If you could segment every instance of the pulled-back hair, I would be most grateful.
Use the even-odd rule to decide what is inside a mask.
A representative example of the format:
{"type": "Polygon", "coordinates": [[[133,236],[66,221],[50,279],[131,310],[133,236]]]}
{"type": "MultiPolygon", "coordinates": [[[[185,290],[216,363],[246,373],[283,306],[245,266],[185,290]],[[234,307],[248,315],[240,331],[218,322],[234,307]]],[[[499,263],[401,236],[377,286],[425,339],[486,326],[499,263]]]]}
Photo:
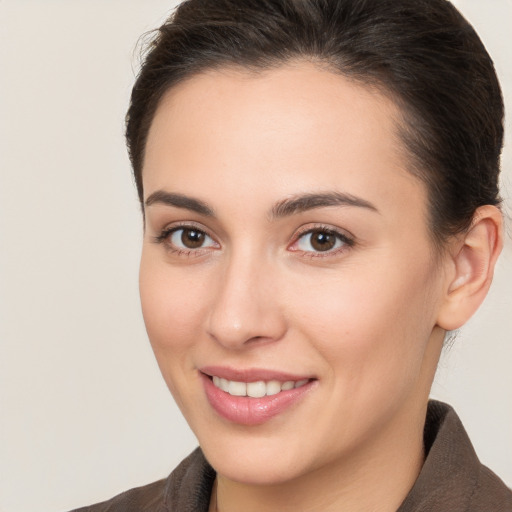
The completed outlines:
{"type": "Polygon", "coordinates": [[[363,84],[378,88],[394,100],[403,115],[399,131],[408,156],[410,171],[425,183],[429,192],[430,225],[434,240],[440,244],[450,236],[465,231],[469,226],[476,208],[486,204],[500,204],[498,182],[503,135],[503,100],[492,61],[475,31],[447,0],[186,0],[159,29],[149,46],[139,75],[133,89],[127,117],[126,138],[140,200],[143,200],[142,174],[146,141],[155,112],[164,93],[177,84],[203,71],[228,66],[240,66],[256,72],[278,66],[295,59],[313,60],[323,67],[363,84]]]}

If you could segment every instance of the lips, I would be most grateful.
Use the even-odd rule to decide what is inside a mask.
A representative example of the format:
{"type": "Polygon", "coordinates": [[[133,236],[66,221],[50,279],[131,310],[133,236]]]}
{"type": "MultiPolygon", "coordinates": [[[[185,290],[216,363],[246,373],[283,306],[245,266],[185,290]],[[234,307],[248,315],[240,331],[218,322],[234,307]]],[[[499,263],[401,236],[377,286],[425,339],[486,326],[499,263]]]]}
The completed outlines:
{"type": "Polygon", "coordinates": [[[239,370],[223,367],[205,367],[200,370],[207,399],[214,410],[221,416],[231,422],[243,425],[259,425],[284,412],[302,400],[315,385],[316,379],[310,377],[260,369],[239,370]]]}

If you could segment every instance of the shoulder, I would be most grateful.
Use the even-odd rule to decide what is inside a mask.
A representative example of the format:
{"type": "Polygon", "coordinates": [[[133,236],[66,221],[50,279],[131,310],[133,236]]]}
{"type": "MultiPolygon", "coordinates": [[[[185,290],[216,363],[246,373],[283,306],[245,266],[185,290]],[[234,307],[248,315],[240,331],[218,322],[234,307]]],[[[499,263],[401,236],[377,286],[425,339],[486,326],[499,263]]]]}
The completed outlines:
{"type": "Polygon", "coordinates": [[[424,440],[426,456],[424,465],[416,482],[398,512],[429,512],[433,510],[448,510],[452,512],[480,512],[484,511],[501,512],[512,512],[512,491],[491,471],[480,463],[467,434],[458,416],[451,407],[440,402],[430,401],[425,426],[424,440]]]}
{"type": "Polygon", "coordinates": [[[505,486],[501,479],[485,466],[480,465],[478,476],[474,486],[474,491],[471,497],[471,506],[469,510],[473,512],[484,510],[491,510],[497,512],[512,512],[512,490],[505,486]]]}
{"type": "Polygon", "coordinates": [[[131,489],[118,495],[107,501],[93,505],[73,510],[72,512],[132,512],[161,512],[165,511],[163,497],[167,479],[163,479],[147,485],[131,489]]]}
{"type": "Polygon", "coordinates": [[[512,492],[497,475],[479,461],[471,442],[458,416],[450,406],[439,402],[432,402],[430,406],[438,411],[433,415],[442,418],[438,434],[438,442],[445,455],[450,454],[452,462],[451,468],[447,465],[446,469],[457,469],[448,482],[452,483],[453,488],[462,489],[467,500],[467,512],[479,512],[483,510],[489,510],[495,512],[512,512],[512,492]]]}
{"type": "Polygon", "coordinates": [[[134,488],[122,493],[107,501],[90,506],[76,509],[71,512],[199,512],[207,511],[215,473],[204,457],[199,447],[191,454],[166,478],[141,487],[134,488]]]}

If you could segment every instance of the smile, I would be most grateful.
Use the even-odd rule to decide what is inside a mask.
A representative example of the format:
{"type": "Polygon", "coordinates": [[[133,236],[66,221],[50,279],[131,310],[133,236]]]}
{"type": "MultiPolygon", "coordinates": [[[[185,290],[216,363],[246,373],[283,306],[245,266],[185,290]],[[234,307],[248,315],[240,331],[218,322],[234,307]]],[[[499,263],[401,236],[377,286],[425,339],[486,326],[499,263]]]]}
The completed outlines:
{"type": "Polygon", "coordinates": [[[261,398],[265,396],[272,396],[282,392],[302,387],[308,383],[310,379],[304,379],[296,381],[291,380],[283,382],[277,380],[249,382],[243,382],[230,380],[216,376],[212,376],[213,385],[232,396],[236,396],[241,397],[245,396],[255,398],[261,398]]]}
{"type": "Polygon", "coordinates": [[[249,426],[254,425],[261,425],[276,416],[282,415],[298,406],[319,384],[317,378],[260,369],[239,370],[223,367],[209,367],[200,369],[199,374],[202,380],[207,401],[215,413],[232,423],[249,426]]]}

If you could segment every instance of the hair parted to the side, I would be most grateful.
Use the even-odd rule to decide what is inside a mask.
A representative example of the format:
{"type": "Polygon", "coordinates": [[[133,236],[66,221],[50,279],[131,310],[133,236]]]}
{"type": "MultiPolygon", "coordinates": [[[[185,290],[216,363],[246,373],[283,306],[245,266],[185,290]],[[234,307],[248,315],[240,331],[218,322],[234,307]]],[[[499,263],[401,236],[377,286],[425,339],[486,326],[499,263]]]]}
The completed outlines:
{"type": "Polygon", "coordinates": [[[400,127],[400,135],[410,160],[410,170],[426,184],[429,193],[430,221],[434,241],[440,245],[450,236],[469,228],[475,209],[486,204],[496,205],[500,203],[498,182],[503,135],[503,99],[492,61],[475,31],[456,9],[446,0],[186,0],[160,28],[150,44],[133,90],[127,117],[126,138],[139,196],[143,200],[142,174],[146,141],[155,112],[164,93],[178,83],[202,71],[227,66],[239,66],[255,71],[265,70],[296,59],[313,60],[332,71],[365,84],[377,87],[389,95],[401,109],[403,120],[400,127]]]}

